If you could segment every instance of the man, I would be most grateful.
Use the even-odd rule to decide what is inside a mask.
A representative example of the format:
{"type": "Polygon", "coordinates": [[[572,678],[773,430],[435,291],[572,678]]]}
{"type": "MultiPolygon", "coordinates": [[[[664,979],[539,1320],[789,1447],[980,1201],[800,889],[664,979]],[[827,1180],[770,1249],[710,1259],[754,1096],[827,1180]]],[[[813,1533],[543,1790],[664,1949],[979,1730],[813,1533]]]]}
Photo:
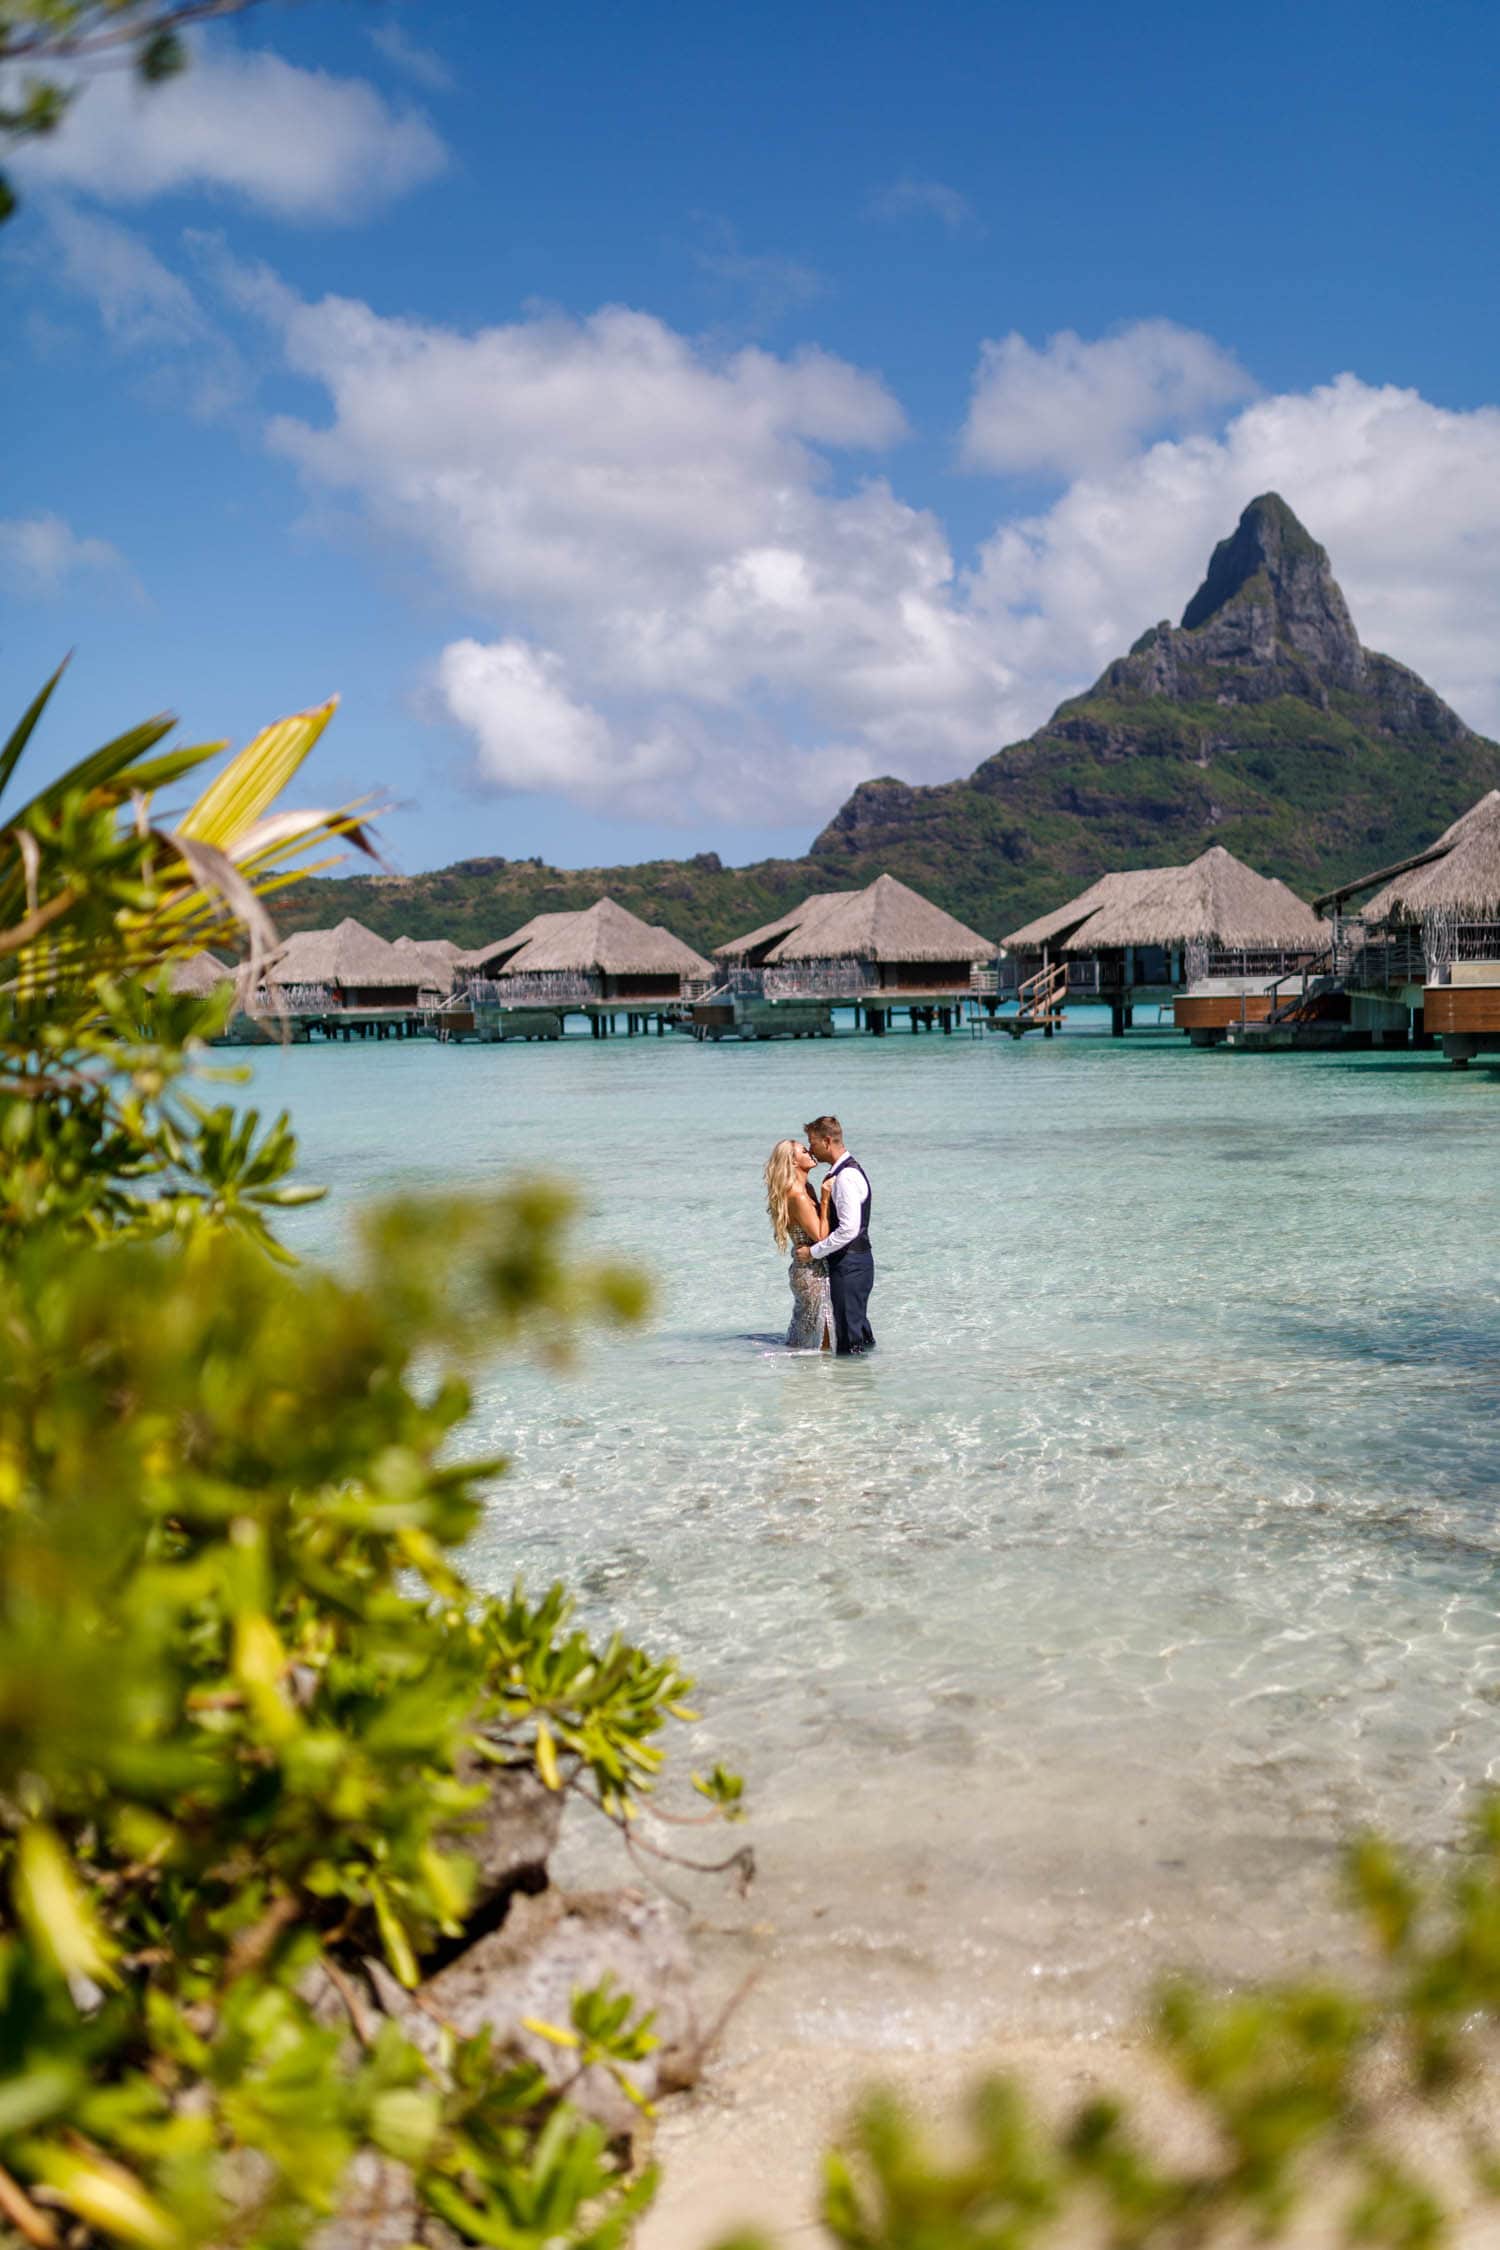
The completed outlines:
{"type": "Polygon", "coordinates": [[[804,1126],[809,1148],[817,1161],[831,1166],[826,1183],[831,1183],[833,1226],[823,1241],[796,1248],[797,1262],[826,1261],[834,1321],[836,1353],[840,1356],[860,1356],[874,1348],[875,1340],[867,1318],[868,1299],[876,1277],[868,1227],[874,1200],[868,1175],[846,1148],[839,1119],[825,1114],[804,1126]]]}

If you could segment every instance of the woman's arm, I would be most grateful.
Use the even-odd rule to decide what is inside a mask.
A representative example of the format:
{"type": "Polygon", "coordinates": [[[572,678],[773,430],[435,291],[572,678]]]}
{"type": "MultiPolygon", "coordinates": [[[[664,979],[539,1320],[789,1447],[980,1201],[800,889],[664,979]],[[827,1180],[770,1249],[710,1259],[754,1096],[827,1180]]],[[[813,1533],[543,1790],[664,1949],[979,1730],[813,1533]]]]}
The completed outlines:
{"type": "Polygon", "coordinates": [[[820,1207],[803,1187],[791,1191],[788,1198],[788,1212],[811,1241],[824,1239],[828,1229],[828,1207],[825,1199],[820,1207]]]}

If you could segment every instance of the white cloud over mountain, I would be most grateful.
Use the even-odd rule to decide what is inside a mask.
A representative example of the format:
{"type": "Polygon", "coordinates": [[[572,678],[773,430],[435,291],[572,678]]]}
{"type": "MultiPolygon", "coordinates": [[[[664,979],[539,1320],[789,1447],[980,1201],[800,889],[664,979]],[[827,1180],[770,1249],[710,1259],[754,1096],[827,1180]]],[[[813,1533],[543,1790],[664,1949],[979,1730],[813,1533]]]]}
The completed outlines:
{"type": "MultiPolygon", "coordinates": [[[[879,377],[821,351],[721,350],[619,306],[580,320],[549,312],[471,332],[384,316],[351,298],[305,302],[270,273],[220,262],[216,284],[268,329],[280,360],[327,400],[319,417],[277,416],[266,442],[296,467],[317,504],[427,572],[426,604],[450,601],[463,626],[433,655],[427,708],[463,732],[482,786],[556,792],[595,810],[772,827],[817,822],[866,776],[949,779],[1032,729],[1158,618],[1179,615],[1214,546],[1257,492],[1279,490],[1330,550],[1364,639],[1418,669],[1478,727],[1500,732],[1500,409],[1453,411],[1347,374],[1310,392],[1239,400],[1246,378],[1212,340],[1154,322],[1093,347],[1062,339],[1079,424],[1110,424],[1103,458],[1073,470],[1049,506],[1003,519],[962,566],[936,513],[903,500],[879,459],[905,435],[903,410],[879,377]],[[1198,420],[1221,396],[1216,428],[1152,437],[1161,413],[1198,420]]],[[[1067,427],[1044,426],[1033,377],[1053,345],[981,361],[990,457],[1063,460],[1067,427]],[[998,383],[1010,382],[1017,431],[998,436],[998,383]]],[[[180,311],[148,274],[139,295],[146,314],[180,311]]]]}
{"type": "Polygon", "coordinates": [[[439,173],[448,162],[444,143],[420,111],[394,107],[369,83],[291,64],[276,54],[211,42],[197,48],[190,71],[163,85],[143,88],[129,71],[102,73],[83,86],[63,132],[18,148],[12,167],[26,183],[63,185],[111,202],[136,203],[169,193],[201,188],[221,192],[288,220],[355,221],[439,173]]]}

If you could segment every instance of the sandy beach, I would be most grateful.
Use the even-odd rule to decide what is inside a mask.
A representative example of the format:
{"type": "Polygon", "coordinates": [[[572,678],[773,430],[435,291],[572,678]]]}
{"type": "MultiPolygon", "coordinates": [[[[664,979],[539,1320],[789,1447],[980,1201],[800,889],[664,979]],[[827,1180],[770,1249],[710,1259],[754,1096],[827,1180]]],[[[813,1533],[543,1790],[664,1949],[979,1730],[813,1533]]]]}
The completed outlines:
{"type": "Polygon", "coordinates": [[[1097,2039],[1016,2033],[983,2047],[958,2051],[882,2053],[834,2045],[760,2045],[734,2038],[710,2065],[701,2088],[664,2106],[655,2142],[664,2175],[661,2192],[638,2237],[638,2250],[707,2250],[735,2230],[752,2227],[791,2244],[816,2239],[823,2153],[845,2127],[862,2089],[876,2084],[896,2090],[918,2116],[946,2135],[961,2119],[966,2092],[985,2075],[1004,2074],[1024,2082],[1049,2111],[1062,2111],[1105,2087],[1128,2091],[1164,2122],[1173,2114],[1148,2053],[1119,2036],[1097,2039]]]}
{"type": "MultiPolygon", "coordinates": [[[[696,2091],[664,2104],[654,2141],[664,2180],[655,2205],[638,2231],[635,2250],[707,2250],[748,2229],[793,2249],[828,2242],[818,2222],[822,2155],[847,2122],[863,2088],[877,2084],[895,2091],[941,2144],[961,2134],[967,2095],[983,2077],[1003,2076],[1021,2084],[1041,2117],[1058,2120],[1105,2091],[1124,2097],[1154,2151],[1186,2159],[1207,2153],[1204,2127],[1166,2074],[1144,2034],[1058,2035],[1016,2027],[975,2048],[875,2054],[856,2047],[805,2044],[761,2045],[744,2036],[728,2040],[696,2091]]],[[[1478,2202],[1467,2179],[1453,2123],[1392,2104],[1385,2126],[1387,2146],[1443,2194],[1451,2219],[1450,2250],[1490,2250],[1500,2239],[1500,2209],[1478,2202]]],[[[1342,2195],[1313,2195],[1282,2240],[1290,2250],[1332,2250],[1344,2240],[1342,2195]]],[[[1078,2244],[1077,2214],[1059,2239],[1078,2244]]]]}

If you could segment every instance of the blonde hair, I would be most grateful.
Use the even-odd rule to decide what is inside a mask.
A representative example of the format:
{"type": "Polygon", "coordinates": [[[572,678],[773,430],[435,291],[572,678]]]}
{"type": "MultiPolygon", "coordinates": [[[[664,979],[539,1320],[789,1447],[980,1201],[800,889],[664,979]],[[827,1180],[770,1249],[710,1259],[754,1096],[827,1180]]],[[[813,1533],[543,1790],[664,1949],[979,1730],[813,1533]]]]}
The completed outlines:
{"type": "Polygon", "coordinates": [[[775,1144],[765,1166],[768,1211],[777,1248],[784,1253],[790,1245],[791,1226],[789,1202],[791,1196],[801,1185],[801,1174],[794,1161],[794,1154],[802,1144],[789,1137],[775,1144]]]}

